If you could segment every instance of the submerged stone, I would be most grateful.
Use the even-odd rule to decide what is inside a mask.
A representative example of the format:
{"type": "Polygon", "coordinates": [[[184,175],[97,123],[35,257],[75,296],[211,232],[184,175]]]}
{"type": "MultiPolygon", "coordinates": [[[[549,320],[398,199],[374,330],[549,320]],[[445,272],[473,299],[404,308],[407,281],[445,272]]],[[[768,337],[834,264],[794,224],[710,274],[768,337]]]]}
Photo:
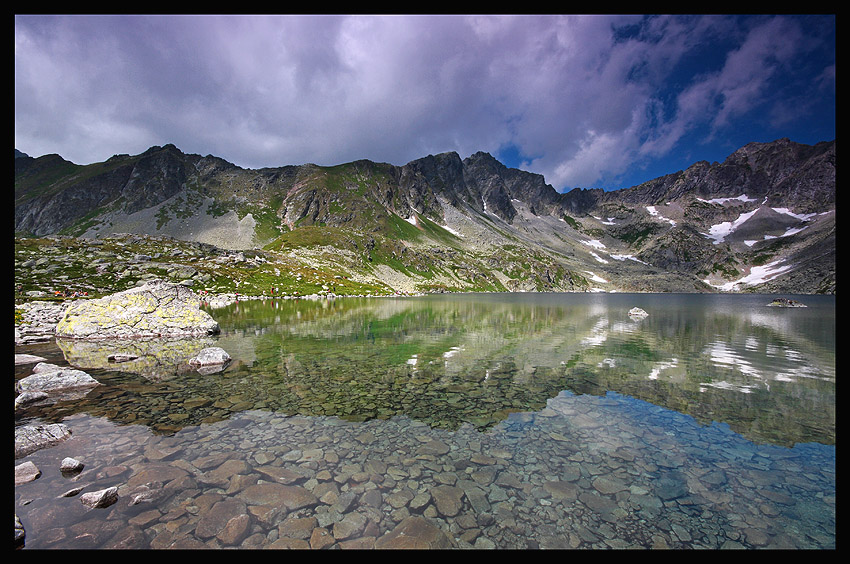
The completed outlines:
{"type": "Polygon", "coordinates": [[[27,461],[15,467],[15,486],[36,480],[37,478],[41,476],[41,472],[33,462],[27,461]]]}
{"type": "Polygon", "coordinates": [[[19,458],[43,448],[54,445],[65,440],[71,436],[71,431],[65,424],[49,424],[47,425],[22,426],[15,429],[15,457],[19,458]]]}
{"type": "Polygon", "coordinates": [[[416,516],[410,516],[401,521],[393,530],[379,538],[375,542],[375,548],[384,549],[441,549],[452,548],[454,544],[448,535],[427,518],[416,516]]]}
{"type": "Polygon", "coordinates": [[[118,487],[112,487],[97,491],[84,494],[80,496],[80,501],[85,505],[92,508],[103,508],[108,507],[115,503],[118,499],[118,487]]]}

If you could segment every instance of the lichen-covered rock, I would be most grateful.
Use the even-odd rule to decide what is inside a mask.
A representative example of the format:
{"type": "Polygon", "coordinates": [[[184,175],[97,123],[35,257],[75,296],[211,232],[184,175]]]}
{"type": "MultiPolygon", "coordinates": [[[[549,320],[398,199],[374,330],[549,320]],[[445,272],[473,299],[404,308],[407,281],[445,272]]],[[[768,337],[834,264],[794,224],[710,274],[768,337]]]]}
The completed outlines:
{"type": "Polygon", "coordinates": [[[194,293],[184,286],[160,280],[155,280],[138,287],[98,299],[78,302],[69,307],[56,326],[56,335],[63,338],[80,339],[105,339],[170,336],[201,336],[220,332],[219,325],[209,314],[200,309],[200,301],[194,293]]]}

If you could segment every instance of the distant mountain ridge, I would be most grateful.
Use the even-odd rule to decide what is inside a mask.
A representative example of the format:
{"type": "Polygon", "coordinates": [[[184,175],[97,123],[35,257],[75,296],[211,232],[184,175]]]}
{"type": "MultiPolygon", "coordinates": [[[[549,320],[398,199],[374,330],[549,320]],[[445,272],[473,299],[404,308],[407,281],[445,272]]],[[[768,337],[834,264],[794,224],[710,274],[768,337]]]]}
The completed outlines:
{"type": "MultiPolygon", "coordinates": [[[[685,169],[624,190],[576,189],[560,194],[540,175],[510,168],[483,151],[462,159],[454,152],[430,155],[400,166],[363,160],[327,167],[308,164],[246,170],[217,157],[185,154],[172,144],[153,147],[138,155],[116,155],[101,164],[75,165],[54,154],[34,158],[15,151],[15,234],[34,236],[62,234],[92,238],[120,232],[170,236],[233,249],[251,249],[302,254],[323,246],[362,257],[380,247],[395,258],[384,264],[426,289],[436,285],[459,290],[485,287],[498,290],[621,291],[759,291],[834,294],[835,235],[835,141],[805,145],[782,139],[769,143],[751,143],[735,151],[721,163],[698,162],[685,169]],[[426,264],[441,264],[438,284],[426,264]]],[[[335,266],[347,271],[359,266],[340,260],[335,266]]]]}

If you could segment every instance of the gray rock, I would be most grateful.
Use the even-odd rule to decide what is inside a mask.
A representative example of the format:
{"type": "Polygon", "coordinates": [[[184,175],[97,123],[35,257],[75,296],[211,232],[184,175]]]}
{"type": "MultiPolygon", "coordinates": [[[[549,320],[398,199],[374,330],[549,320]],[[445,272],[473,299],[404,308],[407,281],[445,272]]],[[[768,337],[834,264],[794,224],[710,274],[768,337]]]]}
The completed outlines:
{"type": "Polygon", "coordinates": [[[73,497],[80,493],[84,488],[86,486],[78,486],[67,491],[60,495],[59,497],[65,498],[69,497],[73,497]]]}
{"type": "Polygon", "coordinates": [[[24,426],[15,428],[15,458],[20,458],[45,447],[52,446],[70,438],[71,432],[69,428],[63,424],[49,424],[45,425],[24,426]]]}
{"type": "Polygon", "coordinates": [[[201,350],[196,356],[189,360],[189,364],[199,366],[222,365],[228,363],[231,359],[230,355],[225,351],[218,347],[208,347],[201,350]]]}
{"type": "Polygon", "coordinates": [[[73,473],[82,471],[84,467],[83,463],[75,459],[70,457],[65,457],[60,464],[60,471],[64,473],[73,473]]]}
{"type": "Polygon", "coordinates": [[[42,391],[28,391],[20,394],[15,398],[15,409],[31,404],[49,397],[47,393],[42,391]]]}
{"type": "Polygon", "coordinates": [[[115,503],[118,499],[118,487],[111,487],[105,489],[80,495],[80,501],[85,505],[92,508],[103,508],[108,507],[115,503]]]}
{"type": "Polygon", "coordinates": [[[637,307],[635,307],[628,311],[629,316],[638,317],[647,317],[648,313],[642,309],[637,307]]]}
{"type": "Polygon", "coordinates": [[[43,363],[39,363],[33,371],[33,374],[18,381],[16,385],[19,392],[49,392],[97,386],[101,384],[88,374],[80,370],[59,367],[43,363]]]}
{"type": "Polygon", "coordinates": [[[33,481],[41,476],[41,472],[33,462],[28,461],[16,466],[15,467],[15,486],[33,481]]]}
{"type": "Polygon", "coordinates": [[[35,363],[41,362],[47,360],[44,358],[39,356],[27,354],[15,354],[15,366],[19,365],[35,363]]]}

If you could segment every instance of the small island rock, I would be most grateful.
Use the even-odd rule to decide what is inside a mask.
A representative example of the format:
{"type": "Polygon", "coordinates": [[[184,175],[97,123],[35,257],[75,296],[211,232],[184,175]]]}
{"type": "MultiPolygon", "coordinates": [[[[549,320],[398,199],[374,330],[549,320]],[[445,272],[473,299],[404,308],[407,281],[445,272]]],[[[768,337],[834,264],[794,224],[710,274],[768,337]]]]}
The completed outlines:
{"type": "Polygon", "coordinates": [[[767,305],[773,307],[807,307],[806,305],[798,301],[784,298],[776,298],[767,305]]]}

